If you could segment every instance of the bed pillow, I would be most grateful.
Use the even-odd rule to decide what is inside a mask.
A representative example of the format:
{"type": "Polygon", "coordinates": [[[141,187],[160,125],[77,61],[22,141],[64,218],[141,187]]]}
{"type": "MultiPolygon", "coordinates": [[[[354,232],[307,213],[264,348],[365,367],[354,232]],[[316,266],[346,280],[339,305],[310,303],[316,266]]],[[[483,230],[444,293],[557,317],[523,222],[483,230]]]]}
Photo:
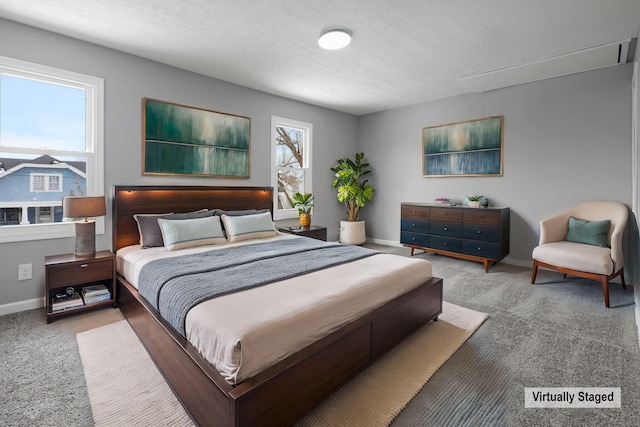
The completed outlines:
{"type": "Polygon", "coordinates": [[[158,218],[157,221],[162,233],[165,248],[170,251],[198,246],[221,244],[227,242],[222,229],[220,218],[216,216],[210,216],[201,218],[174,220],[162,218],[158,218]]]}
{"type": "Polygon", "coordinates": [[[189,219],[212,216],[216,212],[205,209],[185,213],[147,214],[138,214],[134,215],[134,218],[138,224],[138,228],[140,236],[140,243],[143,249],[155,247],[160,247],[164,246],[164,243],[161,231],[158,222],[159,218],[174,220],[178,220],[189,219]]]}
{"type": "Polygon", "coordinates": [[[570,242],[581,243],[604,247],[607,247],[607,237],[611,222],[610,220],[594,221],[589,221],[580,219],[570,216],[568,230],[565,240],[570,242]]]}
{"type": "Polygon", "coordinates": [[[270,212],[249,215],[231,216],[224,214],[221,216],[227,238],[229,242],[235,242],[259,238],[273,237],[277,235],[271,216],[270,212]]]}
{"type": "Polygon", "coordinates": [[[158,218],[163,218],[173,213],[166,213],[164,214],[138,214],[134,215],[134,218],[137,223],[140,239],[140,244],[143,249],[152,247],[163,246],[161,231],[157,223],[158,218]]]}

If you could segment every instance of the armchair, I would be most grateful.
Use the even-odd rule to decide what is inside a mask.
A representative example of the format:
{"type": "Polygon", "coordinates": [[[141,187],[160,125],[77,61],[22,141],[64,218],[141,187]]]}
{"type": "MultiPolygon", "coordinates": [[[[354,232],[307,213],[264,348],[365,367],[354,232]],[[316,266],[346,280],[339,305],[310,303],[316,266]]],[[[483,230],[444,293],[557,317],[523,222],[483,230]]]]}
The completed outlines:
{"type": "Polygon", "coordinates": [[[532,250],[533,266],[531,284],[535,283],[538,267],[546,268],[568,274],[595,280],[601,282],[605,305],[609,309],[609,281],[620,275],[623,289],[626,289],[623,270],[624,262],[622,247],[622,236],[626,225],[628,214],[627,207],[621,203],[609,201],[588,201],[579,204],[566,211],[544,219],[540,221],[540,232],[539,245],[532,250]],[[606,233],[606,246],[602,246],[566,240],[570,217],[591,221],[609,220],[610,224],[606,233]]]}

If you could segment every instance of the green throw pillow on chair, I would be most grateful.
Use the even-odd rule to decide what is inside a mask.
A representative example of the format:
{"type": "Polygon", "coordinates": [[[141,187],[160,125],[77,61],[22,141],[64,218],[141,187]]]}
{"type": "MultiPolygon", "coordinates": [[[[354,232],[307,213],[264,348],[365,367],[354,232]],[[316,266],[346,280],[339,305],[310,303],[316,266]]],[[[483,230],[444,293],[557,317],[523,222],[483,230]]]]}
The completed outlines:
{"type": "Polygon", "coordinates": [[[570,216],[569,221],[568,232],[565,238],[566,241],[581,243],[604,247],[607,247],[607,237],[611,222],[610,220],[594,221],[589,221],[580,219],[570,216]]]}

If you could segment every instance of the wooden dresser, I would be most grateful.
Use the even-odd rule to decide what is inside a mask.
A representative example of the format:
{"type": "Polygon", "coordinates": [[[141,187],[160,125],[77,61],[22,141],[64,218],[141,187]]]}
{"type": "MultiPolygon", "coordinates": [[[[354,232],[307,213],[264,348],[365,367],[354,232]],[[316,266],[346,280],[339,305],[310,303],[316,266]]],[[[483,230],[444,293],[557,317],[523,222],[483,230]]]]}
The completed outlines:
{"type": "Polygon", "coordinates": [[[474,261],[482,262],[487,273],[490,266],[502,260],[509,252],[510,208],[475,208],[455,206],[446,206],[418,203],[401,203],[401,232],[400,243],[411,248],[411,256],[418,249],[428,252],[474,261]]]}

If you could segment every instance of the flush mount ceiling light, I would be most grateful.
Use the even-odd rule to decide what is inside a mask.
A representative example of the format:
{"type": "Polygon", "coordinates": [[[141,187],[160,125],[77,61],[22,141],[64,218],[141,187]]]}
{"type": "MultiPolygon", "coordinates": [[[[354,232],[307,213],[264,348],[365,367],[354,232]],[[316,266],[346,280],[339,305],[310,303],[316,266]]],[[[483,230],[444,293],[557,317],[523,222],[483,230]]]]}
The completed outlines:
{"type": "Polygon", "coordinates": [[[346,47],[350,43],[351,39],[351,31],[346,29],[335,28],[324,31],[321,35],[318,41],[319,46],[325,49],[329,50],[333,50],[340,49],[346,47]]]}

